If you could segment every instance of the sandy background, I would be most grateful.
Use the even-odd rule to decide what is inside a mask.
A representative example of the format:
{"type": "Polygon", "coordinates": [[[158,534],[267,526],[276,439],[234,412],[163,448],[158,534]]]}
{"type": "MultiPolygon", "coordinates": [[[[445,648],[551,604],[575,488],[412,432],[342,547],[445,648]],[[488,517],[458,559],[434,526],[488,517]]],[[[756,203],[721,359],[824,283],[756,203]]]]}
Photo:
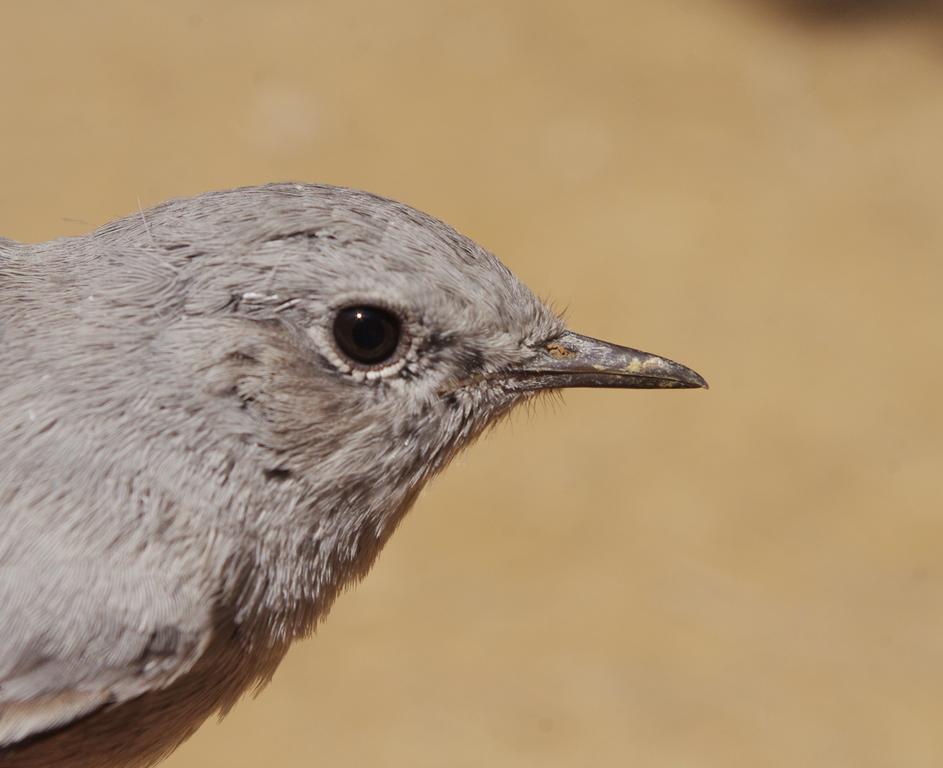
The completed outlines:
{"type": "Polygon", "coordinates": [[[710,392],[572,392],[563,405],[519,416],[467,453],[425,493],[364,584],[342,598],[319,636],[297,646],[261,698],[245,701],[220,725],[210,723],[165,764],[170,768],[276,766],[686,766],[938,766],[943,764],[943,305],[943,26],[935,4],[720,0],[478,2],[8,2],[0,4],[0,233],[28,241],[76,233],[165,198],[236,185],[291,179],[343,183],[399,198],[445,219],[494,250],[538,292],[568,306],[572,328],[672,356],[699,369],[713,384],[710,392]]]}

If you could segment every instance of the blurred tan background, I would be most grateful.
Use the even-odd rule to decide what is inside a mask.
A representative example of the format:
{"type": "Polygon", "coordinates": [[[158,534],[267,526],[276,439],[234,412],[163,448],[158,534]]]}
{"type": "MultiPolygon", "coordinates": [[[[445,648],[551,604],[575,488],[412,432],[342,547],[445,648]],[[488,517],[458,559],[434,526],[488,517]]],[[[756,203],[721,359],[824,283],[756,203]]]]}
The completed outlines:
{"type": "Polygon", "coordinates": [[[356,186],[404,200],[448,221],[495,251],[539,293],[565,306],[574,329],[669,355],[699,369],[713,384],[710,392],[572,392],[561,405],[520,414],[463,456],[427,490],[364,583],[343,597],[317,637],[297,646],[260,698],[243,702],[222,724],[210,723],[165,764],[170,768],[205,766],[686,766],[943,766],[943,305],[943,23],[933,3],[701,0],[541,2],[400,0],[396,2],[7,2],[0,6],[4,33],[0,53],[0,233],[28,241],[78,233],[166,197],[291,178],[356,186]]]}

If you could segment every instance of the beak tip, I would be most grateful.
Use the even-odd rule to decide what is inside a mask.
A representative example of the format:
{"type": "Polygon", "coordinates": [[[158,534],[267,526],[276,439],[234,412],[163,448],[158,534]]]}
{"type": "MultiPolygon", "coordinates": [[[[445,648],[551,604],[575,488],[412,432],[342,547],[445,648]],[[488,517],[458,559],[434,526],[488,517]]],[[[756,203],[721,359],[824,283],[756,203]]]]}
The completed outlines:
{"type": "Polygon", "coordinates": [[[690,368],[674,361],[661,358],[655,358],[662,363],[665,369],[664,381],[666,386],[673,387],[696,389],[702,389],[706,390],[710,388],[706,379],[697,372],[690,368]]]}

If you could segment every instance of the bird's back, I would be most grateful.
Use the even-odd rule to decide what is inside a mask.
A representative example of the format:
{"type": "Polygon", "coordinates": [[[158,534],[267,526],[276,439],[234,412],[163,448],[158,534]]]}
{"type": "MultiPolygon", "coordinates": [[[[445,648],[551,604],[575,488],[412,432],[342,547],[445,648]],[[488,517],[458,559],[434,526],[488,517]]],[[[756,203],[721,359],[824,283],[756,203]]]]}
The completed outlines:
{"type": "Polygon", "coordinates": [[[115,295],[123,286],[101,283],[102,264],[94,240],[83,238],[31,246],[0,240],[0,647],[0,767],[29,768],[61,764],[79,767],[143,764],[174,747],[220,704],[232,701],[259,671],[237,645],[219,638],[234,631],[231,620],[213,600],[219,587],[200,564],[208,551],[191,538],[186,504],[199,502],[186,494],[188,453],[171,439],[152,440],[174,421],[156,422],[164,413],[134,378],[144,376],[151,356],[149,324],[123,315],[115,295]],[[83,728],[67,727],[79,719],[83,728]]]}

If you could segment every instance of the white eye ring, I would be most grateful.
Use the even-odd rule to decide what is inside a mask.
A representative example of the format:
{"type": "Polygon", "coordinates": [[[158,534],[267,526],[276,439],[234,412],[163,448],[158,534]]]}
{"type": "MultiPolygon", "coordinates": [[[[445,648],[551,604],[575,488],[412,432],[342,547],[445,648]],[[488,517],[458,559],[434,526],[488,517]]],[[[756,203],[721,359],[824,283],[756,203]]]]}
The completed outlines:
{"type": "Polygon", "coordinates": [[[325,355],[337,369],[358,381],[370,381],[389,378],[398,375],[409,362],[415,360],[415,342],[408,313],[400,308],[393,307],[386,301],[362,297],[353,297],[338,302],[326,313],[324,322],[311,330],[325,355]],[[378,358],[374,363],[370,359],[374,354],[378,358]],[[387,334],[395,334],[395,338],[389,338],[387,334]]]}

